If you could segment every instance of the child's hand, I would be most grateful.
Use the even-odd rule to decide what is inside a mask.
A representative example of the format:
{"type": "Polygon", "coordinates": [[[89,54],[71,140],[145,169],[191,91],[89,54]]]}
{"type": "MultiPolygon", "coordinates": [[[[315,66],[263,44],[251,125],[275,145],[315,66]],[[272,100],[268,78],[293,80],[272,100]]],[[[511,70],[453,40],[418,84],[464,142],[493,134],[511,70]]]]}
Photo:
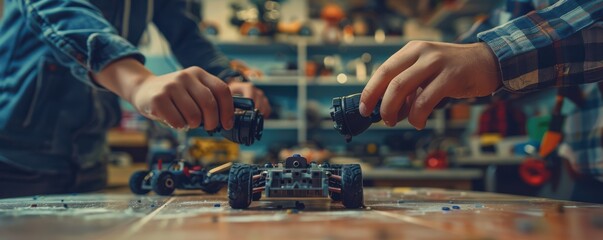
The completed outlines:
{"type": "Polygon", "coordinates": [[[370,115],[381,97],[382,101],[380,112],[381,116],[387,126],[393,126],[398,122],[407,117],[409,122],[418,129],[424,128],[427,119],[438,103],[445,97],[458,98],[466,98],[484,96],[491,94],[502,85],[499,70],[497,59],[485,43],[467,44],[456,44],[416,41],[412,41],[392,56],[376,71],[362,92],[360,108],[360,113],[364,116],[370,115]]]}

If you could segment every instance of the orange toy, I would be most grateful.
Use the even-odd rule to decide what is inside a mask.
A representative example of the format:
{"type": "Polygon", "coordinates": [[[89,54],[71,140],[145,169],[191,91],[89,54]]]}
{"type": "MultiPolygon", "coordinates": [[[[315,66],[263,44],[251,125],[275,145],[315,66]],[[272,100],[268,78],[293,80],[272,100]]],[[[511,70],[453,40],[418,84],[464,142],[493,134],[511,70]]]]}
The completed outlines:
{"type": "Polygon", "coordinates": [[[335,24],[342,20],[345,16],[345,14],[343,10],[339,5],[333,4],[328,4],[323,7],[323,8],[321,12],[321,18],[331,24],[335,24]]]}

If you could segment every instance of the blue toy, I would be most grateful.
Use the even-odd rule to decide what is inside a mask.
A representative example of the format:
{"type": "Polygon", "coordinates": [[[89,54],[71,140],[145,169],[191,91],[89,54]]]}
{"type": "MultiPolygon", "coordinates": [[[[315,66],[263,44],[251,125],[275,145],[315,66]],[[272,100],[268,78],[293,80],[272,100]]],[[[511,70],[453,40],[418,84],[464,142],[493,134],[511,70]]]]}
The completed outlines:
{"type": "Polygon", "coordinates": [[[150,164],[149,170],[135,172],[130,178],[129,185],[132,192],[136,194],[146,194],[152,190],[159,195],[171,195],[175,189],[199,189],[207,193],[213,194],[218,192],[222,187],[226,185],[228,178],[228,174],[220,173],[227,170],[233,163],[227,163],[208,170],[200,165],[193,165],[184,161],[177,161],[174,159],[158,159],[150,164]]]}

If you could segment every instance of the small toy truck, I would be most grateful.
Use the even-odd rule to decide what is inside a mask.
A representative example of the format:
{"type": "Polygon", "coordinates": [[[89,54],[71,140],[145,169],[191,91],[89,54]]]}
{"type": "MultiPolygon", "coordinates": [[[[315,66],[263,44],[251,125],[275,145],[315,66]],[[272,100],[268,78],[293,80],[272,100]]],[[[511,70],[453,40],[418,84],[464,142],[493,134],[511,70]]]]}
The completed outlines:
{"type": "Polygon", "coordinates": [[[340,201],[346,208],[355,209],[363,206],[363,182],[361,169],[359,164],[331,165],[327,163],[322,164],[308,163],[306,159],[298,154],[294,155],[286,159],[284,163],[273,164],[269,163],[262,166],[235,163],[230,170],[228,182],[228,198],[230,206],[235,209],[243,209],[248,208],[252,201],[259,201],[263,193],[266,198],[273,200],[301,200],[311,198],[330,198],[334,201],[340,201]]]}
{"type": "Polygon", "coordinates": [[[159,195],[171,195],[175,189],[199,189],[207,193],[212,194],[216,193],[227,184],[228,175],[222,172],[227,170],[232,164],[230,162],[208,170],[199,165],[191,165],[190,163],[182,161],[169,161],[165,163],[161,160],[159,160],[150,166],[150,170],[144,171],[138,171],[133,174],[129,181],[129,185],[132,192],[136,194],[146,194],[152,190],[159,195]]]}

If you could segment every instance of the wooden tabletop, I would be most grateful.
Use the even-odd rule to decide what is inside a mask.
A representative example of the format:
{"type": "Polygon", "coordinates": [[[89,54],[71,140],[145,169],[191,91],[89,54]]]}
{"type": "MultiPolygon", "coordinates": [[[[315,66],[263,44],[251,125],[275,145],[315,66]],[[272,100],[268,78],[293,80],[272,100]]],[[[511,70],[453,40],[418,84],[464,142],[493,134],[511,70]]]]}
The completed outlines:
{"type": "Polygon", "coordinates": [[[288,209],[288,203],[276,202],[254,202],[249,210],[232,210],[226,201],[224,191],[217,195],[208,195],[193,191],[178,192],[175,197],[137,196],[127,193],[106,193],[31,197],[0,200],[0,239],[145,239],[171,240],[180,239],[343,239],[561,239],[603,239],[603,205],[569,202],[487,193],[426,189],[396,188],[392,189],[365,189],[366,208],[358,210],[346,210],[340,204],[328,201],[309,202],[303,211],[288,209]]]}
{"type": "Polygon", "coordinates": [[[473,180],[482,178],[483,174],[483,171],[479,169],[463,169],[459,168],[441,169],[389,169],[382,168],[378,169],[375,169],[363,171],[363,180],[373,180],[377,179],[380,180],[384,179],[395,180],[405,180],[409,179],[418,180],[473,180]]]}

